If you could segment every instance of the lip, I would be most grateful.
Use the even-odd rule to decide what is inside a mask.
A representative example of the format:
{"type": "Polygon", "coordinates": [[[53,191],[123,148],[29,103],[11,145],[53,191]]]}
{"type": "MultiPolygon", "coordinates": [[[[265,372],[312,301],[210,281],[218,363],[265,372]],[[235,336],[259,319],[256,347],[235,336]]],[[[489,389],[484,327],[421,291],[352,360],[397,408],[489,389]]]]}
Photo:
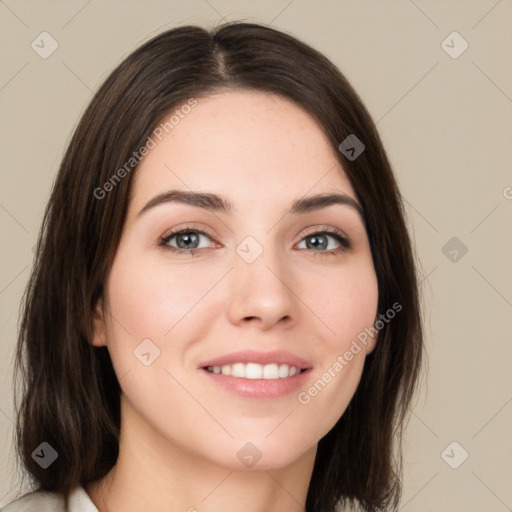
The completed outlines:
{"type": "Polygon", "coordinates": [[[217,358],[208,360],[200,363],[198,368],[209,379],[217,385],[229,392],[245,398],[251,398],[267,400],[286,396],[304,386],[312,369],[311,363],[287,351],[278,351],[264,352],[253,350],[245,350],[224,355],[217,358]],[[213,373],[206,370],[207,366],[220,366],[233,364],[238,362],[246,364],[251,362],[263,365],[272,363],[287,364],[303,371],[291,377],[275,379],[249,379],[213,373]]]}
{"type": "Polygon", "coordinates": [[[245,350],[227,354],[219,357],[202,362],[198,365],[199,369],[209,366],[220,366],[238,363],[255,363],[263,365],[272,363],[283,364],[287,364],[295,367],[299,369],[311,369],[313,364],[297,356],[290,352],[281,350],[275,351],[265,352],[254,350],[245,350]]]}
{"type": "Polygon", "coordinates": [[[267,380],[265,379],[248,379],[212,373],[202,368],[199,370],[207,376],[213,382],[229,392],[245,398],[252,398],[268,400],[283,397],[305,386],[306,381],[312,369],[308,369],[291,377],[267,380]]]}

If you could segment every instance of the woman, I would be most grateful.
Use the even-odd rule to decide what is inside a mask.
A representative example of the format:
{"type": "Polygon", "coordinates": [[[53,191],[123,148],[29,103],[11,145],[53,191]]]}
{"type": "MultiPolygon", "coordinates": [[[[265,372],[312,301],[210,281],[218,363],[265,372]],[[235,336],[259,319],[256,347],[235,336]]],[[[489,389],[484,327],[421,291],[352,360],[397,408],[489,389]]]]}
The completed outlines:
{"type": "Polygon", "coordinates": [[[360,99],[342,75],[323,55],[285,33],[257,24],[230,23],[209,32],[191,25],[164,32],[136,50],[107,78],[82,117],[63,160],[44,219],[34,269],[27,289],[17,354],[17,371],[22,385],[18,407],[17,443],[22,466],[37,485],[35,491],[6,506],[4,510],[139,511],[229,511],[348,510],[357,505],[368,511],[396,510],[400,499],[400,440],[421,364],[422,334],[415,266],[397,186],[376,129],[360,99]]]}

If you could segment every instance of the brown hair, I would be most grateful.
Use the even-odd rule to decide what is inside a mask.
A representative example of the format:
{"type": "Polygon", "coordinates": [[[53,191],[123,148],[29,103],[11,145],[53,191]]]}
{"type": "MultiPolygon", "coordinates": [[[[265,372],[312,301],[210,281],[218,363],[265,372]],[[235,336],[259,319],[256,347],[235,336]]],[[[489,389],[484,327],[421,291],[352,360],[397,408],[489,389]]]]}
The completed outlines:
{"type": "Polygon", "coordinates": [[[404,309],[382,328],[376,348],[367,358],[359,387],[344,414],[328,434],[320,440],[306,503],[308,512],[333,512],[337,503],[373,511],[398,507],[401,490],[401,437],[420,367],[423,342],[416,272],[411,244],[406,228],[400,194],[376,128],[362,102],[340,71],[324,55],[285,33],[259,24],[229,23],[210,31],[190,25],[166,31],[140,46],[113,71],[95,95],[78,124],[62,162],[44,216],[33,270],[26,290],[16,356],[16,378],[17,448],[21,462],[38,489],[58,491],[66,495],[74,486],[102,478],[117,461],[120,424],[120,389],[107,349],[91,346],[93,308],[100,297],[121,235],[130,195],[130,187],[135,171],[129,173],[101,200],[94,194],[142,146],[159,121],[176,106],[223,89],[252,89],[278,94],[295,102],[317,120],[335,149],[362,207],[378,282],[378,313],[383,314],[397,302],[404,309]],[[40,467],[30,455],[45,440],[58,452],[58,458],[47,470],[40,467]],[[345,158],[337,146],[352,133],[365,144],[365,151],[355,160],[345,158]]]}

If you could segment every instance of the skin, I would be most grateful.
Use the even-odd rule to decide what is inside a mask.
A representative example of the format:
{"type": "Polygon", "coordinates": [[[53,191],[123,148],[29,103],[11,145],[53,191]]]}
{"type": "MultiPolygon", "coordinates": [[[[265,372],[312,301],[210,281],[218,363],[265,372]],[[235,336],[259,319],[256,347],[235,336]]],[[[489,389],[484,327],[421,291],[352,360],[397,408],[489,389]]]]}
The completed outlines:
{"type": "MultiPolygon", "coordinates": [[[[323,131],[310,115],[285,98],[261,92],[237,90],[198,99],[198,105],[146,155],[136,171],[126,222],[102,298],[97,305],[92,343],[97,346],[107,345],[122,389],[120,457],[110,474],[85,488],[100,511],[281,511],[303,511],[318,442],[343,414],[359,383],[366,355],[375,348],[373,339],[307,404],[298,403],[297,392],[274,399],[247,399],[215,386],[198,366],[203,361],[242,349],[287,350],[312,363],[306,390],[347,350],[357,335],[376,321],[378,292],[377,281],[366,231],[358,212],[349,206],[336,204],[318,211],[285,215],[293,201],[307,195],[338,192],[356,199],[356,195],[323,131]],[[234,204],[234,212],[227,214],[176,203],[161,204],[136,215],[153,197],[172,189],[217,193],[234,204]],[[173,253],[157,244],[170,230],[192,225],[213,235],[201,237],[197,255],[173,253]],[[352,247],[331,255],[306,246],[307,236],[328,227],[339,228],[351,239],[352,247]],[[147,367],[132,354],[143,339],[151,339],[161,354],[147,367]],[[249,265],[235,250],[248,235],[259,243],[264,252],[249,265]],[[247,442],[253,443],[263,456],[249,469],[237,458],[237,453],[247,442]]],[[[328,235],[328,251],[341,245],[328,235]]],[[[177,236],[168,243],[177,248],[177,236]]]]}

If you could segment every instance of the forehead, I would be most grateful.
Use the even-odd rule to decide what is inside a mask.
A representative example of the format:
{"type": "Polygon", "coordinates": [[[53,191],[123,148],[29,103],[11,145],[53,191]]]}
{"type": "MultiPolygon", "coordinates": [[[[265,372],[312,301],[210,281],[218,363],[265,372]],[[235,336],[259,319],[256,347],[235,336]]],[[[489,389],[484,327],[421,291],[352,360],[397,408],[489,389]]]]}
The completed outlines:
{"type": "Polygon", "coordinates": [[[171,128],[161,131],[159,138],[152,136],[155,145],[142,160],[136,172],[132,193],[134,209],[139,208],[153,195],[177,188],[220,193],[230,198],[234,204],[261,204],[289,202],[309,192],[342,192],[356,198],[351,185],[334,151],[321,127],[310,114],[289,100],[273,94],[257,91],[240,90],[221,93],[198,99],[195,107],[181,110],[177,105],[164,121],[174,112],[179,111],[171,128]]]}

